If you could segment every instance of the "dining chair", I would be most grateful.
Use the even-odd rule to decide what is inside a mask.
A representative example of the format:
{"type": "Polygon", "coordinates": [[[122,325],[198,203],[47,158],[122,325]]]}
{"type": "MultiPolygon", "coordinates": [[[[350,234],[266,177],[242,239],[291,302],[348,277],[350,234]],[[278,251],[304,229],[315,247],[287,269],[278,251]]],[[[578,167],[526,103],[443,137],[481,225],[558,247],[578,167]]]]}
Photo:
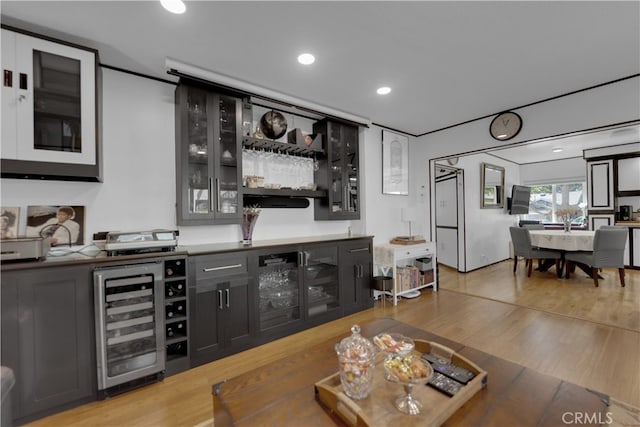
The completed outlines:
{"type": "Polygon", "coordinates": [[[513,244],[514,256],[514,262],[513,273],[515,274],[517,269],[518,257],[523,257],[525,260],[525,267],[528,267],[527,277],[531,277],[533,259],[554,259],[558,277],[562,276],[561,264],[562,252],[548,249],[542,249],[532,246],[529,231],[529,229],[522,227],[511,227],[509,228],[513,244]]]}
{"type": "Polygon", "coordinates": [[[621,287],[625,287],[624,254],[625,247],[628,237],[628,228],[624,227],[608,227],[604,226],[596,230],[594,237],[594,246],[593,251],[574,251],[565,253],[566,266],[566,278],[570,278],[571,263],[581,263],[591,268],[591,274],[593,278],[595,287],[599,287],[598,278],[598,269],[605,267],[613,267],[618,268],[621,287]]]}

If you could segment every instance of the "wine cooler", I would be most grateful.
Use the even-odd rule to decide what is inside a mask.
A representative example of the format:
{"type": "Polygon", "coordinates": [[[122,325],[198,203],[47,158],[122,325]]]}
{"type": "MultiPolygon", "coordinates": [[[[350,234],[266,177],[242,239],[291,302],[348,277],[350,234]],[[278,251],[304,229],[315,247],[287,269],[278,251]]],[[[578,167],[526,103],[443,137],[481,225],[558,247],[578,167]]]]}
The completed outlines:
{"type": "Polygon", "coordinates": [[[164,292],[164,269],[162,261],[127,266],[100,268],[94,271],[98,389],[103,390],[127,384],[143,383],[141,379],[149,379],[153,376],[160,377],[165,369],[165,328],[163,316],[164,292]]]}

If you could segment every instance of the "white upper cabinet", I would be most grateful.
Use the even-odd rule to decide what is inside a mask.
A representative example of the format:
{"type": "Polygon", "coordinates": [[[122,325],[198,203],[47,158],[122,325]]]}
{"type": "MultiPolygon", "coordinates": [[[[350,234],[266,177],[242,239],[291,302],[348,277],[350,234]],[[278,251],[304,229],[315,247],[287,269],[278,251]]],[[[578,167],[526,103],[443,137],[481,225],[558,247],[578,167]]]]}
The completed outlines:
{"type": "Polygon", "coordinates": [[[632,158],[627,158],[618,160],[618,191],[640,191],[640,157],[636,157],[632,158]]]}
{"type": "Polygon", "coordinates": [[[2,138],[0,156],[3,161],[3,176],[8,171],[26,175],[47,175],[55,180],[55,175],[97,175],[94,170],[85,167],[98,165],[96,98],[96,69],[97,51],[63,44],[8,30],[2,28],[2,64],[3,76],[2,99],[2,138]],[[57,169],[54,164],[66,164],[66,172],[57,169]],[[69,169],[69,165],[78,165],[77,170],[69,169]]]}
{"type": "Polygon", "coordinates": [[[591,161],[587,162],[588,207],[589,210],[614,210],[614,204],[613,169],[613,160],[602,160],[600,161],[591,161]]]}

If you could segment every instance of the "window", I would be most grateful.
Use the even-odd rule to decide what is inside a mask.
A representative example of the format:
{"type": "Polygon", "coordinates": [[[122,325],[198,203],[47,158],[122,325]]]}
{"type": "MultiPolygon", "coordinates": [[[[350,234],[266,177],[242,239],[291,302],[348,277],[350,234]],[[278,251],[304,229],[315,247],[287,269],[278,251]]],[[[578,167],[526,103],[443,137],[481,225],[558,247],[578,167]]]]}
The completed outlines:
{"type": "Polygon", "coordinates": [[[531,220],[538,220],[545,223],[563,222],[563,217],[565,216],[572,220],[572,224],[583,225],[587,223],[586,214],[587,203],[586,182],[575,182],[573,183],[566,183],[546,184],[531,186],[529,213],[525,218],[531,220]]]}

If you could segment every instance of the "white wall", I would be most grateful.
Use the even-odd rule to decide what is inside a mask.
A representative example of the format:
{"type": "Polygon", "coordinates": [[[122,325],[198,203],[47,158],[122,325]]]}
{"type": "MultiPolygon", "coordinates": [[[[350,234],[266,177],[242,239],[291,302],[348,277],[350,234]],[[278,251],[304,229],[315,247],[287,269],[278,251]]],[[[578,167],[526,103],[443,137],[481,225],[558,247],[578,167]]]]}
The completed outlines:
{"type": "MultiPolygon", "coordinates": [[[[412,179],[411,168],[418,167],[426,168],[425,164],[419,165],[410,162],[409,196],[382,194],[382,128],[375,126],[363,130],[365,143],[361,153],[360,164],[365,173],[360,176],[365,185],[364,198],[364,219],[367,233],[374,235],[374,244],[388,243],[390,239],[396,236],[409,234],[409,224],[401,220],[401,209],[405,207],[415,207],[421,203],[426,206],[427,199],[425,190],[421,189],[421,185],[429,185],[425,182],[421,183],[412,179]],[[421,198],[420,194],[426,195],[421,198]]],[[[411,228],[412,234],[425,236],[429,240],[429,228],[428,217],[422,214],[422,218],[416,222],[412,222],[411,228]]],[[[415,141],[414,137],[409,137],[409,157],[412,158],[415,148],[415,141]]],[[[423,214],[425,209],[420,209],[423,214]]]]}
{"type": "MultiPolygon", "coordinates": [[[[85,242],[90,242],[94,232],[117,230],[145,230],[153,228],[176,228],[175,183],[174,85],[164,83],[111,70],[103,69],[103,183],[98,183],[1,179],[1,206],[21,206],[20,234],[24,233],[26,221],[26,207],[30,205],[78,205],[86,207],[85,242]]],[[[349,226],[354,225],[354,232],[365,231],[360,221],[313,221],[313,200],[307,209],[264,209],[256,225],[253,237],[257,240],[290,237],[346,233],[349,226]]],[[[242,238],[239,225],[180,227],[180,244],[210,243],[238,241],[242,238]]],[[[368,173],[367,162],[362,161],[363,174],[368,173]]]]}
{"type": "MultiPolygon", "coordinates": [[[[514,110],[523,118],[523,126],[519,135],[513,140],[503,142],[497,141],[490,137],[489,126],[493,116],[417,138],[412,146],[410,179],[412,183],[433,183],[433,172],[427,167],[429,160],[439,158],[491,149],[496,147],[600,127],[612,124],[632,121],[640,119],[640,104],[637,97],[640,92],[640,76],[607,85],[514,110]]],[[[427,188],[427,198],[430,204],[418,204],[426,220],[431,221],[432,211],[429,207],[434,206],[431,184],[427,188]]],[[[475,230],[467,228],[467,244],[471,247],[479,245],[475,241],[482,238],[475,230]]],[[[468,265],[468,269],[472,269],[472,265],[468,265]]]]}
{"type": "Polygon", "coordinates": [[[520,183],[520,174],[518,165],[496,158],[487,154],[478,154],[461,158],[456,167],[464,169],[465,185],[465,214],[466,244],[465,251],[466,265],[459,271],[471,271],[509,258],[509,248],[510,236],[508,228],[516,223],[517,217],[509,215],[506,209],[506,198],[511,196],[510,192],[512,185],[520,183]],[[481,209],[481,166],[482,162],[505,167],[505,207],[501,209],[481,209]]]}

